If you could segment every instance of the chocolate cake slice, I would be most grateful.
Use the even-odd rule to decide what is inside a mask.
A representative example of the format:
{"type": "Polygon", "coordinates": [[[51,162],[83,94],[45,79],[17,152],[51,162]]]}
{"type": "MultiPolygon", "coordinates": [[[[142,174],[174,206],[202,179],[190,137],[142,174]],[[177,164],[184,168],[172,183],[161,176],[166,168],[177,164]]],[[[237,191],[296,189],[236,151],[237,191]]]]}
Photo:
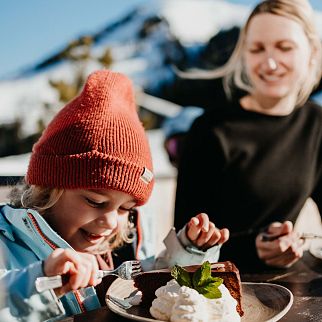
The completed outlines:
{"type": "MultiPolygon", "coordinates": [[[[155,291],[160,287],[166,285],[166,283],[172,279],[171,273],[171,269],[161,269],[152,271],[144,272],[138,275],[134,279],[134,283],[137,288],[142,292],[142,306],[150,307],[152,302],[155,297],[155,291]]],[[[236,309],[240,316],[243,316],[244,313],[242,309],[241,296],[241,282],[240,278],[239,271],[233,263],[229,261],[213,263],[212,262],[211,267],[212,276],[222,278],[224,284],[230,292],[233,298],[235,298],[238,303],[236,309]]],[[[193,265],[191,266],[185,266],[184,269],[190,273],[194,273],[201,265],[193,265]]]]}

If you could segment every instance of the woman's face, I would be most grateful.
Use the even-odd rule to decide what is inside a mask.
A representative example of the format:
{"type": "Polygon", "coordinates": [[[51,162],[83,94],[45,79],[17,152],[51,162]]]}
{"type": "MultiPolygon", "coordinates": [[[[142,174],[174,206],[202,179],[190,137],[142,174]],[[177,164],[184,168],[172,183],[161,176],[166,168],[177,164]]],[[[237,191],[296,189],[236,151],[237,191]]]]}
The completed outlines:
{"type": "Polygon", "coordinates": [[[267,13],[263,13],[256,16],[251,20],[247,31],[244,57],[246,72],[253,86],[254,91],[251,94],[265,101],[278,101],[285,97],[292,96],[297,97],[298,91],[303,83],[308,72],[311,59],[311,48],[308,40],[301,25],[291,19],[284,17],[267,13]]]}
{"type": "Polygon", "coordinates": [[[124,227],[128,218],[129,211],[137,204],[131,196],[123,192],[112,190],[99,189],[95,190],[86,190],[78,189],[76,190],[65,190],[58,201],[44,217],[53,229],[77,251],[96,254],[102,244],[110,237],[115,234],[119,227],[124,227]]]}

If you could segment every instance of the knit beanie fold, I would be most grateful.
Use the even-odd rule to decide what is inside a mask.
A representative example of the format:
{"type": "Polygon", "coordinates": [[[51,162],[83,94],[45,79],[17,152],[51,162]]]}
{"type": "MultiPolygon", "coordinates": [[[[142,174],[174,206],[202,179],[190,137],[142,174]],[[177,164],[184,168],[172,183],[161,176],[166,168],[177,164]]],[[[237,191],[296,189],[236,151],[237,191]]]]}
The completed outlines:
{"type": "Polygon", "coordinates": [[[153,184],[152,163],[149,146],[144,130],[137,113],[132,84],[128,78],[121,74],[105,70],[95,72],[89,76],[82,92],[62,109],[50,123],[33,149],[26,177],[27,183],[35,185],[57,188],[74,189],[111,189],[128,193],[136,199],[138,205],[144,204],[150,196],[153,184]]]}

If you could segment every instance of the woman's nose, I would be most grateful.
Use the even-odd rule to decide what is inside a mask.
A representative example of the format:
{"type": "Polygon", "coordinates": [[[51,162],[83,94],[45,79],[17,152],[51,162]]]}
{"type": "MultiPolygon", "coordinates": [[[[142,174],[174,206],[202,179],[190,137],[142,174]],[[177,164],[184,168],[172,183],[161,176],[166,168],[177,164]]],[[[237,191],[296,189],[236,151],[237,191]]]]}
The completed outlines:
{"type": "Polygon", "coordinates": [[[116,210],[114,211],[104,212],[97,220],[99,226],[102,227],[113,230],[114,229],[117,227],[118,221],[118,215],[116,210]]]}
{"type": "Polygon", "coordinates": [[[278,66],[277,62],[274,58],[270,56],[271,57],[267,57],[266,63],[269,70],[274,71],[278,68],[278,66]]]}

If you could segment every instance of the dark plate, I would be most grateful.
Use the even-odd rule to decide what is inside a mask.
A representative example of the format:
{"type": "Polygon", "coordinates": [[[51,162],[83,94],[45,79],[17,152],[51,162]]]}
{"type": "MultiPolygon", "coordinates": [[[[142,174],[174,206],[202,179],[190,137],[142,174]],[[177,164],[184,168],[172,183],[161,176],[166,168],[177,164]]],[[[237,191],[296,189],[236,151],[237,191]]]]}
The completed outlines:
{"type": "MultiPolygon", "coordinates": [[[[246,282],[242,284],[242,305],[245,313],[241,320],[243,322],[275,322],[282,318],[289,310],[293,302],[293,295],[290,290],[280,285],[268,283],[254,283],[246,282]]],[[[106,294],[106,301],[109,308],[115,313],[132,320],[154,322],[159,320],[153,319],[149,313],[148,308],[145,308],[139,305],[135,306],[131,306],[129,303],[136,289],[133,284],[133,281],[117,279],[111,285],[106,294]]]]}

